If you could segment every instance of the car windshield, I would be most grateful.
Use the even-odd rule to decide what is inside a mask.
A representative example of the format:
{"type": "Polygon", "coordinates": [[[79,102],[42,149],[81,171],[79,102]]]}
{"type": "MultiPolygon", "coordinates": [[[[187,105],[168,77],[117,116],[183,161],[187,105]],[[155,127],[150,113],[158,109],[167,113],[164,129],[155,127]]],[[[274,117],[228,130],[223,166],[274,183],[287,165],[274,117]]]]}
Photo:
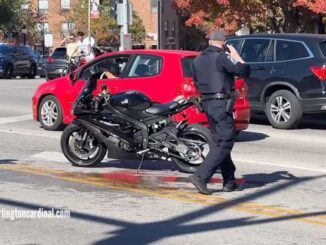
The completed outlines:
{"type": "Polygon", "coordinates": [[[11,50],[8,46],[0,45],[0,55],[5,55],[11,52],[9,51],[11,50]]]}
{"type": "Polygon", "coordinates": [[[51,56],[52,58],[61,59],[65,59],[66,57],[66,49],[64,48],[59,48],[55,49],[55,50],[51,56]]]}
{"type": "Polygon", "coordinates": [[[186,57],[188,58],[184,58],[182,61],[183,76],[186,78],[192,78],[192,65],[195,57],[186,57]]]}

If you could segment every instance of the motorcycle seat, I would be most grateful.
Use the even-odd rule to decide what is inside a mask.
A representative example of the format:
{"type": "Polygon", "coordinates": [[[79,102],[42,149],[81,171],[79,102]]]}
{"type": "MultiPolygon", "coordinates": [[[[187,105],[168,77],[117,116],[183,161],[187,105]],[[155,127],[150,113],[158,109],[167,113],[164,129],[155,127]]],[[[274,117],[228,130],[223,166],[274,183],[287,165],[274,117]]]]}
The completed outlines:
{"type": "Polygon", "coordinates": [[[149,108],[145,110],[147,113],[154,114],[161,114],[166,112],[178,106],[179,104],[178,102],[174,101],[164,104],[160,104],[156,103],[154,104],[149,108]]]}

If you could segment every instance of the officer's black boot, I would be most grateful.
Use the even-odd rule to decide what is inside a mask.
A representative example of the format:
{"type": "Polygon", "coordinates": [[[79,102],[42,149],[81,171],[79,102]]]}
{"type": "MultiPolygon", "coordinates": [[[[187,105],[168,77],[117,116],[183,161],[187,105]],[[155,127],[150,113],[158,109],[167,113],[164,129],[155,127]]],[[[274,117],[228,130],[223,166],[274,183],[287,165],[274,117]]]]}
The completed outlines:
{"type": "Polygon", "coordinates": [[[196,175],[190,175],[189,178],[192,183],[197,189],[201,194],[207,195],[211,195],[212,193],[212,191],[208,190],[207,187],[207,183],[202,182],[196,175]]]}
{"type": "Polygon", "coordinates": [[[237,184],[235,180],[232,180],[225,182],[223,185],[222,191],[225,192],[240,191],[242,190],[241,186],[238,184],[237,184]]]}

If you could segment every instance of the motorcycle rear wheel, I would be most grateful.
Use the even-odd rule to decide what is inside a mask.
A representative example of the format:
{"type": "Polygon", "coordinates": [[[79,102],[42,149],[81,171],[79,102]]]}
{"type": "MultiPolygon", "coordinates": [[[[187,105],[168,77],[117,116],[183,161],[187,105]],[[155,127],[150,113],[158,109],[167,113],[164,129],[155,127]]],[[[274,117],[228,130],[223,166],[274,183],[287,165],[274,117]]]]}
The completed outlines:
{"type": "Polygon", "coordinates": [[[183,138],[181,139],[189,140],[187,144],[195,152],[201,153],[199,157],[192,160],[186,161],[180,154],[180,158],[176,157],[171,157],[178,167],[180,171],[188,173],[192,173],[196,171],[196,169],[205,161],[206,157],[209,152],[213,147],[213,141],[210,130],[202,125],[196,124],[192,124],[187,127],[178,138],[183,138]],[[199,142],[201,143],[194,143],[199,142]]]}
{"type": "Polygon", "coordinates": [[[65,128],[62,134],[60,143],[62,151],[65,157],[71,162],[73,166],[86,167],[91,167],[95,166],[101,162],[105,156],[107,150],[105,146],[97,141],[87,130],[80,127],[77,125],[71,124],[65,128]],[[84,136],[85,138],[83,146],[80,145],[84,136]]]}

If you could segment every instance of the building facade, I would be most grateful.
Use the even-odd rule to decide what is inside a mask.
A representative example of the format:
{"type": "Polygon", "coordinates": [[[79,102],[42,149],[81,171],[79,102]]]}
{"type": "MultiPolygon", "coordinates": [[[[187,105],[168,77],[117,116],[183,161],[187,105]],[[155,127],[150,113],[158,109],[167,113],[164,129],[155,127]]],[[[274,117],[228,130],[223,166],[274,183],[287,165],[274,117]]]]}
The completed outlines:
{"type": "MultiPolygon", "coordinates": [[[[147,35],[144,45],[147,48],[158,48],[158,47],[166,49],[179,49],[179,32],[180,22],[178,16],[172,5],[173,0],[128,0],[133,6],[133,10],[142,21],[145,27],[147,35]]],[[[33,8],[37,11],[41,21],[37,24],[39,32],[44,36],[44,44],[42,43],[46,48],[54,48],[59,46],[61,41],[69,32],[75,28],[75,23],[69,23],[66,18],[71,14],[74,7],[81,6],[82,0],[30,0],[33,8]]],[[[111,5],[112,6],[113,1],[118,2],[120,0],[112,0],[111,5]]]]}

